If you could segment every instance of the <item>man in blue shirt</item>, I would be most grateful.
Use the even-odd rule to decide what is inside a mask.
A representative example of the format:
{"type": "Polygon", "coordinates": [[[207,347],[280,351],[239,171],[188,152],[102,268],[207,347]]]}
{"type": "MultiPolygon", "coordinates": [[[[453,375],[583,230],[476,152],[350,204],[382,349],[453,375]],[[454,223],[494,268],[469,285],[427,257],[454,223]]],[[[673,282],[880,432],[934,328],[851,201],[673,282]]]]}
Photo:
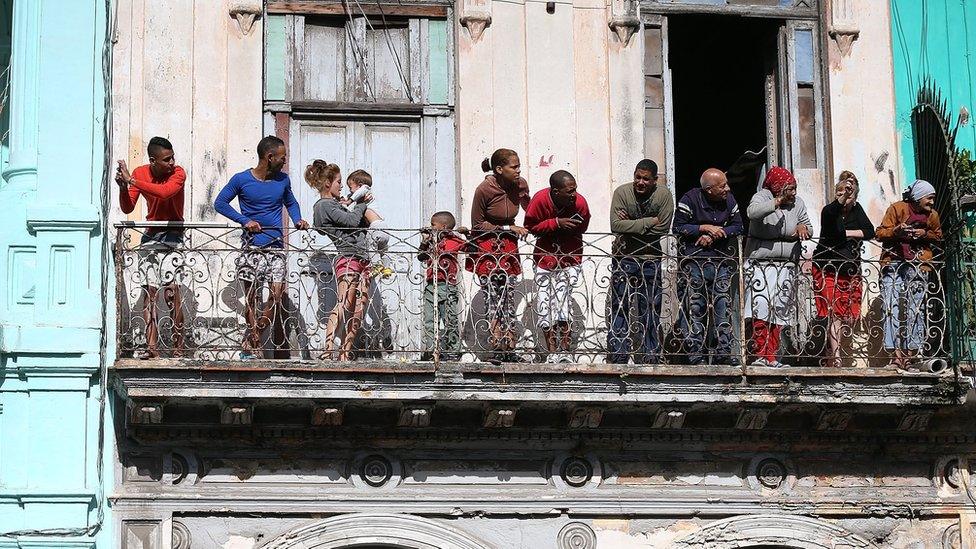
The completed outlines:
{"type": "Polygon", "coordinates": [[[739,360],[732,354],[732,318],[729,307],[732,295],[731,284],[738,254],[737,237],[743,233],[743,224],[737,203],[730,192],[726,175],[720,170],[711,167],[703,173],[700,180],[701,187],[690,190],[679,201],[675,211],[673,231],[679,238],[680,273],[679,288],[683,296],[683,311],[680,317],[680,324],[686,336],[686,352],[691,364],[703,364],[711,360],[712,364],[738,364],[739,360]],[[715,345],[705,352],[706,340],[714,333],[715,345]]]}
{"type": "Polygon", "coordinates": [[[284,253],[280,251],[284,246],[282,208],[286,209],[297,229],[308,229],[308,223],[302,219],[299,205],[293,193],[289,176],[281,171],[286,162],[286,147],[282,140],[274,136],[266,136],[256,145],[259,161],[257,166],[234,175],[214,200],[214,208],[218,213],[242,225],[244,231],[242,237],[243,251],[236,261],[238,279],[242,281],[245,297],[245,317],[248,327],[242,345],[241,360],[255,359],[255,351],[259,349],[261,332],[272,324],[282,310],[286,261],[284,253]],[[256,311],[265,281],[270,282],[271,296],[258,318],[256,311]],[[229,201],[238,198],[240,212],[234,209],[229,201]]]}

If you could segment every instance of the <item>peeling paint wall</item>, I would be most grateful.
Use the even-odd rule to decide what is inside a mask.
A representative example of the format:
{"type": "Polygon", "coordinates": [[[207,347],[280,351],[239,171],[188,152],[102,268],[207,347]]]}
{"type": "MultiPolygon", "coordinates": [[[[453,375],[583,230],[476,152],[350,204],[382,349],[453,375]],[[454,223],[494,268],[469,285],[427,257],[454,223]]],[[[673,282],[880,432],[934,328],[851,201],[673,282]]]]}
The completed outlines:
{"type": "Polygon", "coordinates": [[[574,2],[556,2],[554,13],[547,13],[545,1],[491,2],[492,23],[478,40],[473,40],[469,31],[459,25],[456,29],[458,58],[458,154],[463,220],[468,223],[473,192],[482,179],[481,160],[498,148],[511,148],[520,153],[523,174],[533,191],[546,187],[550,173],[563,168],[577,175],[580,193],[585,196],[594,215],[591,231],[609,231],[609,203],[613,187],[631,180],[634,165],[643,157],[643,78],[641,36],[634,35],[627,46],[621,45],[608,26],[608,8],[602,0],[578,0],[574,2]]]}
{"type": "MultiPolygon", "coordinates": [[[[828,39],[828,59],[829,99],[834,176],[844,170],[854,171],[860,182],[860,202],[873,222],[879,223],[888,205],[901,199],[899,155],[895,132],[895,103],[892,68],[892,47],[890,35],[890,15],[886,3],[870,0],[838,0],[833,3],[832,21],[826,26],[831,29],[847,28],[858,33],[846,54],[841,49],[841,38],[828,39]]],[[[816,206],[808,204],[812,213],[822,207],[823,203],[816,206]]]]}
{"type": "MultiPolygon", "coordinates": [[[[113,149],[117,158],[126,160],[131,168],[147,162],[146,146],[150,138],[157,135],[168,138],[174,144],[177,162],[188,171],[185,214],[187,221],[211,221],[217,219],[211,205],[214,196],[232,174],[255,164],[255,147],[262,134],[263,20],[259,17],[246,35],[231,14],[229,0],[155,2],[150,0],[117,0],[118,22],[113,52],[113,149]]],[[[111,188],[113,222],[124,218],[117,206],[117,188],[111,188]]],[[[144,206],[141,202],[129,217],[134,220],[144,220],[144,206]]]]}

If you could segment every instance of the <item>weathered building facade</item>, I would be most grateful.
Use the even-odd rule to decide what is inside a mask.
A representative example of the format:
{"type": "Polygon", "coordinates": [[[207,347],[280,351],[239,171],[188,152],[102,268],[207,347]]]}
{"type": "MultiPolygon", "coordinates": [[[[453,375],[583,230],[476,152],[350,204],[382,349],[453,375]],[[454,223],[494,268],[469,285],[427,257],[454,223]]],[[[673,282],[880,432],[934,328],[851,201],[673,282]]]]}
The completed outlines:
{"type": "MultiPolygon", "coordinates": [[[[241,301],[229,278],[237,230],[223,228],[210,204],[228,176],[253,165],[258,138],[273,133],[288,143],[293,186],[304,213],[317,198],[299,176],[315,157],[374,173],[381,210],[395,228],[416,229],[436,210],[452,210],[466,223],[481,159],[500,146],[517,150],[532,191],[543,188],[553,169],[574,172],[594,214],[593,235],[608,231],[612,189],[630,180],[634,164],[644,156],[658,160],[668,188],[680,195],[711,165],[731,171],[743,155],[759,161],[738,165],[746,173],[764,163],[792,166],[811,213],[832,199],[831,182],[839,170],[853,170],[861,180],[861,200],[874,222],[902,194],[890,9],[876,0],[526,1],[394,2],[119,0],[113,55],[113,150],[135,166],[153,134],[169,137],[188,175],[186,217],[195,224],[187,289],[195,352],[186,358],[132,359],[139,335],[137,255],[130,246],[139,226],[120,227],[115,234],[114,366],[116,466],[111,502],[122,548],[508,548],[833,547],[973,548],[971,458],[974,452],[970,365],[961,362],[905,375],[875,360],[877,328],[859,327],[845,368],[605,364],[593,344],[576,364],[487,364],[472,352],[458,362],[419,362],[411,343],[420,313],[407,289],[417,267],[406,266],[375,295],[394,298],[376,324],[393,349],[353,363],[316,360],[300,333],[256,361],[235,361],[241,301]]],[[[295,233],[297,251],[289,264],[290,300],[312,303],[306,238],[295,233]]],[[[590,318],[601,317],[608,285],[597,273],[582,294],[590,318]]],[[[601,322],[586,319],[583,338],[606,338],[601,322]]],[[[296,326],[315,325],[317,314],[298,304],[296,326]]],[[[465,337],[477,341],[477,323],[466,327],[465,337]]],[[[733,189],[746,200],[755,187],[733,189]]],[[[587,244],[600,253],[600,235],[587,244]]]]}
{"type": "Polygon", "coordinates": [[[0,547],[90,548],[111,543],[114,532],[102,484],[112,484],[112,462],[104,463],[113,431],[102,429],[107,395],[104,330],[107,264],[105,205],[106,124],[109,77],[106,64],[109,13],[105,3],[11,0],[0,2],[0,169],[0,203],[4,209],[0,227],[0,547]]]}

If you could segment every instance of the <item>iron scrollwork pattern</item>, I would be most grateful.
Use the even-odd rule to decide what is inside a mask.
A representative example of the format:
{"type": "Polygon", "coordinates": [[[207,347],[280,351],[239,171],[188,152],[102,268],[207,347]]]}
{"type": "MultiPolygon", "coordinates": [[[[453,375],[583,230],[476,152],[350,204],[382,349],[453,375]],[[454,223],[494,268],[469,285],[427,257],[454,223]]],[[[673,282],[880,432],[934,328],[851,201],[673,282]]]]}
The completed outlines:
{"type": "Polygon", "coordinates": [[[791,366],[883,367],[895,360],[894,348],[904,348],[915,365],[935,369],[947,359],[946,308],[943,256],[904,262],[897,268],[880,260],[880,246],[874,242],[862,242],[859,260],[841,281],[824,272],[813,253],[817,241],[804,242],[798,259],[754,260],[743,257],[741,241],[730,256],[704,260],[678,256],[675,236],[662,237],[659,255],[645,258],[615,254],[612,234],[586,233],[582,253],[556,271],[543,272],[534,265],[531,236],[501,260],[514,267],[496,276],[478,276],[470,267],[484,251],[463,250],[439,255],[422,249],[423,232],[415,230],[382,230],[391,239],[387,251],[372,259],[355,280],[359,311],[347,309],[338,288],[350,278],[336,250],[313,231],[290,230],[282,248],[257,250],[241,247],[240,228],[217,224],[176,224],[180,243],[167,246],[145,245],[146,235],[161,231],[159,223],[117,225],[116,259],[119,355],[184,359],[236,360],[249,334],[260,334],[253,353],[263,360],[318,361],[350,360],[460,362],[498,360],[501,342],[501,361],[693,365],[716,367],[752,364],[758,355],[755,318],[771,319],[778,327],[778,360],[791,366]],[[550,352],[545,328],[562,323],[569,328],[569,348],[550,352]],[[843,359],[832,363],[828,341],[839,341],[843,359]],[[353,331],[352,352],[342,357],[341,340],[353,331]],[[247,314],[248,289],[256,295],[254,313],[247,314]],[[272,281],[283,286],[280,302],[273,300],[272,281]],[[436,269],[447,273],[443,284],[434,283],[436,269]],[[340,317],[337,329],[329,331],[329,318],[340,317]]]}

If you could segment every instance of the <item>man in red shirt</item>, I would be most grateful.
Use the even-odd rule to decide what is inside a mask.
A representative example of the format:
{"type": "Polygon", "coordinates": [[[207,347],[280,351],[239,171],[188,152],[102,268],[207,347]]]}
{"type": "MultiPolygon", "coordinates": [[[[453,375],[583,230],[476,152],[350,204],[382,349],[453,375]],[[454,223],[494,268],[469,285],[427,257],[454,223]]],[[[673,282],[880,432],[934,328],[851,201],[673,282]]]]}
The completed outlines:
{"type": "MultiPolygon", "coordinates": [[[[172,315],[173,357],[181,357],[184,349],[184,323],[179,284],[184,259],[179,249],[182,243],[183,229],[170,227],[150,227],[143,233],[138,250],[139,276],[144,292],[143,316],[146,334],[146,348],[135,352],[135,358],[147,359],[159,357],[158,343],[159,335],[157,308],[158,288],[163,287],[164,300],[172,315]]],[[[150,163],[138,167],[130,174],[124,161],[119,160],[115,179],[119,187],[119,204],[124,213],[131,214],[140,195],[144,197],[147,207],[146,221],[183,223],[185,171],[176,165],[172,143],[163,137],[152,137],[147,148],[150,163]]]]}
{"type": "Polygon", "coordinates": [[[550,188],[537,192],[530,201],[525,216],[525,227],[537,237],[533,255],[536,272],[537,293],[536,298],[536,311],[539,326],[544,332],[548,352],[547,363],[568,363],[574,361],[570,352],[571,340],[571,319],[572,291],[582,278],[581,269],[583,241],[582,236],[586,231],[591,217],[587,203],[583,197],[577,193],[577,184],[573,175],[563,169],[550,175],[550,188]]]}

